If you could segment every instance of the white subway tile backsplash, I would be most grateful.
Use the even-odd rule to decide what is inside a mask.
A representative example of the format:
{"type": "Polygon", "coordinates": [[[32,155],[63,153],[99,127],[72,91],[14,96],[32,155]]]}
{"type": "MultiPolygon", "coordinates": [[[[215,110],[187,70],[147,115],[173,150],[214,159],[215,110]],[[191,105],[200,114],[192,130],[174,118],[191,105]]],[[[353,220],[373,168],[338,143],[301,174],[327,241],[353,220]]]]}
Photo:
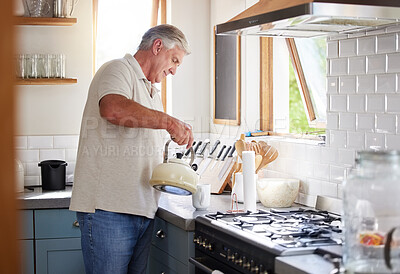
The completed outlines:
{"type": "Polygon", "coordinates": [[[330,147],[337,148],[346,148],[347,138],[347,136],[346,131],[332,130],[330,130],[330,147]]]}
{"type": "Polygon", "coordinates": [[[320,164],[316,163],[315,165],[314,163],[314,177],[316,178],[325,180],[329,180],[330,173],[330,169],[328,164],[320,164]]]}
{"type": "Polygon", "coordinates": [[[342,130],[349,130],[354,131],[356,128],[356,117],[355,113],[340,113],[339,116],[339,129],[342,130]]]}
{"type": "Polygon", "coordinates": [[[349,74],[352,75],[366,74],[367,69],[366,64],[366,58],[365,56],[361,56],[359,57],[355,57],[349,58],[349,74]]]}
{"type": "Polygon", "coordinates": [[[347,96],[345,95],[330,95],[330,106],[329,110],[335,112],[343,112],[347,110],[347,96]]]}
{"type": "Polygon", "coordinates": [[[42,149],[44,150],[40,150],[40,158],[39,156],[40,161],[51,160],[65,160],[65,149],[54,149],[50,150],[42,149]]]}
{"type": "Polygon", "coordinates": [[[321,164],[326,164],[337,163],[338,157],[338,152],[336,148],[326,147],[322,147],[321,150],[321,161],[320,159],[321,164]]]}
{"type": "Polygon", "coordinates": [[[387,110],[385,110],[389,113],[400,113],[400,97],[397,93],[396,95],[388,94],[387,97],[387,110]]]}
{"type": "Polygon", "coordinates": [[[335,41],[328,41],[327,44],[327,58],[337,58],[339,53],[338,44],[339,43],[336,39],[335,41]]]}
{"type": "Polygon", "coordinates": [[[375,129],[375,115],[373,114],[357,114],[357,127],[356,125],[357,131],[374,131],[375,129]]]}
{"type": "Polygon", "coordinates": [[[24,181],[25,186],[34,186],[41,185],[41,181],[39,176],[25,176],[24,181]]]}
{"type": "Polygon", "coordinates": [[[358,76],[357,77],[357,92],[360,93],[374,93],[375,91],[375,75],[360,75],[358,76]]]}
{"type": "Polygon", "coordinates": [[[339,78],[339,93],[344,94],[351,94],[356,93],[356,77],[354,76],[343,76],[339,78]]]}
{"type": "Polygon", "coordinates": [[[24,165],[25,171],[25,175],[28,176],[39,176],[41,174],[41,170],[39,166],[38,167],[38,162],[33,162],[35,163],[27,163],[24,165]]]}
{"type": "Polygon", "coordinates": [[[368,55],[375,54],[376,50],[376,38],[375,36],[372,36],[368,37],[358,38],[358,55],[368,55]]]}
{"type": "Polygon", "coordinates": [[[27,136],[16,136],[14,140],[15,140],[15,149],[27,149],[27,136]]]}
{"type": "Polygon", "coordinates": [[[334,94],[338,93],[338,77],[327,77],[327,93],[330,94],[334,94]]]}
{"type": "Polygon", "coordinates": [[[24,163],[31,162],[39,162],[39,150],[17,150],[16,153],[19,160],[24,163]]]}
{"type": "Polygon", "coordinates": [[[341,58],[337,59],[331,59],[329,60],[330,68],[330,76],[336,76],[347,75],[348,71],[348,62],[347,58],[341,58]]]}
{"type": "Polygon", "coordinates": [[[377,38],[377,52],[378,54],[382,53],[395,52],[397,47],[397,34],[395,33],[389,33],[391,34],[379,35],[377,38]]]}
{"type": "Polygon", "coordinates": [[[348,40],[343,40],[339,41],[339,57],[349,57],[356,56],[357,54],[357,39],[346,39],[348,40]]]}
{"type": "Polygon", "coordinates": [[[327,128],[330,129],[334,129],[332,130],[338,129],[339,125],[339,114],[337,113],[327,113],[327,128]]]}
{"type": "Polygon", "coordinates": [[[330,168],[330,181],[333,182],[341,183],[344,179],[345,174],[346,170],[346,168],[341,166],[337,166],[331,165],[330,168]]]}
{"type": "Polygon", "coordinates": [[[365,148],[365,133],[363,132],[349,132],[351,131],[347,132],[347,146],[345,147],[352,149],[361,150],[365,148]]]}
{"type": "Polygon", "coordinates": [[[387,61],[388,62],[387,67],[387,72],[392,73],[396,73],[400,72],[400,53],[391,53],[393,54],[388,54],[387,57],[388,58],[387,61]]]}
{"type": "Polygon", "coordinates": [[[69,164],[70,160],[71,162],[75,162],[77,157],[77,149],[65,149],[65,162],[66,160],[69,164]]]}
{"type": "Polygon", "coordinates": [[[28,149],[38,149],[49,148],[53,148],[53,136],[28,136],[27,140],[28,144],[28,149]]]}
{"type": "Polygon", "coordinates": [[[385,148],[385,136],[384,134],[376,133],[366,133],[366,149],[369,150],[384,150],[385,148]]]}
{"type": "Polygon", "coordinates": [[[400,135],[395,135],[387,134],[386,137],[386,145],[388,150],[400,150],[400,135]]]}
{"type": "Polygon", "coordinates": [[[348,98],[348,111],[351,112],[359,113],[360,112],[365,112],[366,104],[366,102],[365,95],[349,95],[348,98]]]}
{"type": "Polygon", "coordinates": [[[338,153],[339,163],[349,166],[353,166],[355,162],[356,153],[354,149],[338,149],[338,153]]]}
{"type": "Polygon", "coordinates": [[[378,112],[376,113],[384,112],[385,110],[385,95],[373,95],[367,94],[367,112],[373,112],[371,113],[378,112]]]}
{"type": "Polygon", "coordinates": [[[78,148],[79,136],[75,135],[73,136],[54,136],[54,148],[78,148]]]}
{"type": "Polygon", "coordinates": [[[390,133],[395,134],[396,132],[396,115],[382,114],[377,114],[376,117],[376,132],[379,133],[390,133]]]}
{"type": "Polygon", "coordinates": [[[380,54],[382,55],[375,55],[367,56],[367,73],[370,74],[385,73],[386,71],[386,55],[384,54],[380,54]]]}
{"type": "Polygon", "coordinates": [[[320,195],[326,196],[337,197],[337,183],[333,183],[326,181],[322,181],[320,182],[321,186],[321,193],[320,195]]]}
{"type": "Polygon", "coordinates": [[[397,89],[397,75],[395,74],[381,74],[376,76],[376,92],[379,93],[395,93],[397,89]]]}

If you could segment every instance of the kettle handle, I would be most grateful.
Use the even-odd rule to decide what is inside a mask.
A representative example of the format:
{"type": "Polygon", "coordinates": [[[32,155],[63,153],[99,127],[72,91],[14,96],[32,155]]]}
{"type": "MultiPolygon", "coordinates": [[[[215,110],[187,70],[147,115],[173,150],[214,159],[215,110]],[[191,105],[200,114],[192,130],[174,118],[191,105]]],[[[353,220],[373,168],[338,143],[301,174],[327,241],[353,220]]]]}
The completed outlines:
{"type": "MultiPolygon", "coordinates": [[[[167,141],[164,148],[164,158],[163,163],[167,163],[168,161],[168,147],[171,141],[172,141],[171,139],[167,141]]],[[[194,147],[190,147],[191,159],[189,165],[190,166],[192,166],[192,162],[193,163],[195,158],[195,154],[193,148],[194,147]]]]}

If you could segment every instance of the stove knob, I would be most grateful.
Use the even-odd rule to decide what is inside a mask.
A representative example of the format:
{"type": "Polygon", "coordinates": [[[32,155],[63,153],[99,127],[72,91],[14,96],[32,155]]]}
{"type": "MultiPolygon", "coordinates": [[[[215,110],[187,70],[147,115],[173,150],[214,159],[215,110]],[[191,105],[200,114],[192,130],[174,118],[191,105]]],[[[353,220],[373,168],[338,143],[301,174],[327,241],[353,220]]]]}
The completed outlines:
{"type": "Polygon", "coordinates": [[[235,261],[234,259],[235,264],[239,265],[240,266],[241,266],[243,261],[242,260],[242,259],[238,253],[235,253],[234,255],[235,261]]]}
{"type": "Polygon", "coordinates": [[[246,269],[250,269],[250,262],[248,260],[244,255],[242,258],[243,263],[242,267],[246,269]]]}
{"type": "Polygon", "coordinates": [[[262,274],[268,274],[268,271],[266,271],[264,266],[261,264],[259,266],[259,273],[262,274]]]}
{"type": "Polygon", "coordinates": [[[227,257],[228,261],[234,261],[234,257],[235,258],[233,254],[232,253],[231,249],[227,249],[227,257]]]}
{"type": "Polygon", "coordinates": [[[250,271],[255,273],[259,273],[259,268],[254,261],[255,260],[251,260],[250,263],[250,271]]]}

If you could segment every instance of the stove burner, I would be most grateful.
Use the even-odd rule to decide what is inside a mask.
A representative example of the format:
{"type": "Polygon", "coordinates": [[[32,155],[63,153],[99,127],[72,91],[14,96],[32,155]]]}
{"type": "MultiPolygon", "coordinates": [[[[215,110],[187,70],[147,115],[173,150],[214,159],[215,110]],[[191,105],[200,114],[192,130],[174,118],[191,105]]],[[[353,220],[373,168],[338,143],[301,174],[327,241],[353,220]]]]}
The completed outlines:
{"type": "Polygon", "coordinates": [[[257,236],[267,238],[274,242],[286,247],[303,247],[338,244],[339,241],[332,239],[336,234],[342,232],[339,226],[340,222],[340,217],[325,211],[307,210],[301,208],[293,210],[282,210],[272,209],[268,211],[261,210],[257,212],[226,213],[218,212],[214,214],[208,214],[207,217],[215,220],[220,221],[244,231],[256,234],[257,236]]]}

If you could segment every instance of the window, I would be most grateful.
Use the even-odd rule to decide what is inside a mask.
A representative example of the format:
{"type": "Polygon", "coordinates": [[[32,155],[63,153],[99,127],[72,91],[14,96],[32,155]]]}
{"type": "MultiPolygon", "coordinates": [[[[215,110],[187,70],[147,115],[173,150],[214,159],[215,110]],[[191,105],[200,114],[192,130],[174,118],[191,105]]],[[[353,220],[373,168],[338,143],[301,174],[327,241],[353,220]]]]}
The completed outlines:
{"type": "Polygon", "coordinates": [[[290,64],[289,89],[290,131],[291,133],[320,132],[322,131],[317,129],[325,128],[326,122],[326,39],[324,38],[298,38],[294,39],[287,39],[287,43],[291,60],[290,64]]]}
{"type": "Polygon", "coordinates": [[[260,129],[264,131],[284,133],[309,134],[320,134],[325,132],[326,118],[326,44],[325,38],[318,38],[286,39],[286,47],[283,38],[272,38],[262,37],[260,40],[261,63],[260,76],[261,81],[260,86],[260,119],[261,117],[260,129]],[[287,81],[287,84],[281,83],[287,81]]]}
{"type": "MultiPolygon", "coordinates": [[[[96,71],[106,62],[113,59],[121,58],[127,53],[134,54],[141,41],[142,35],[152,26],[157,24],[157,22],[166,23],[166,0],[149,0],[143,1],[121,0],[93,0],[94,14],[94,39],[95,51],[94,61],[95,59],[94,70],[96,71]]],[[[165,111],[166,107],[166,82],[165,78],[161,84],[156,84],[156,87],[161,90],[161,97],[165,111]]]]}

